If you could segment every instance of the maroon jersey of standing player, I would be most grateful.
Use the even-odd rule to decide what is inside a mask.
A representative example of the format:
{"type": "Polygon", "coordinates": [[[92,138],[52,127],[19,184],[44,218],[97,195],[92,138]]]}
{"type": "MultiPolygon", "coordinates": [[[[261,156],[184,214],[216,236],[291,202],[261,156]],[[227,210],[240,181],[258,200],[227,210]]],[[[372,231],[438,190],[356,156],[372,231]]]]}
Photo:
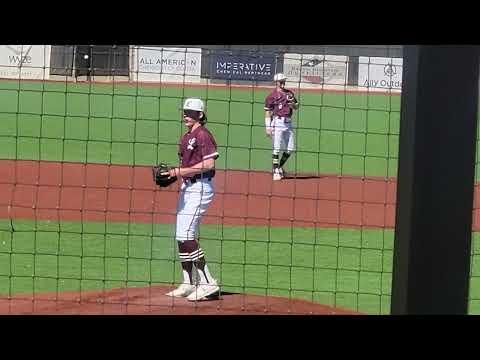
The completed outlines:
{"type": "Polygon", "coordinates": [[[203,125],[198,127],[194,130],[183,135],[180,141],[178,154],[181,161],[181,167],[190,167],[201,162],[202,160],[206,160],[210,158],[216,159],[220,156],[217,151],[217,147],[216,142],[212,134],[203,125]]]}
{"type": "Polygon", "coordinates": [[[265,102],[265,110],[273,112],[273,116],[284,117],[291,117],[293,112],[289,105],[291,103],[296,103],[297,101],[292,91],[287,89],[281,89],[279,90],[275,89],[266,97],[265,102]]]}

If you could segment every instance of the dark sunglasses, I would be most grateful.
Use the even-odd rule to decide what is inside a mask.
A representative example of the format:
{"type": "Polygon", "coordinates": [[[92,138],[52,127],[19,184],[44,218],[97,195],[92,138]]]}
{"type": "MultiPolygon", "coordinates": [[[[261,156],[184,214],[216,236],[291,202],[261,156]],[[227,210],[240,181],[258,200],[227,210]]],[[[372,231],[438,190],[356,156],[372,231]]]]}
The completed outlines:
{"type": "Polygon", "coordinates": [[[189,117],[194,119],[198,119],[199,117],[199,112],[194,110],[183,110],[183,116],[185,117],[189,117]]]}

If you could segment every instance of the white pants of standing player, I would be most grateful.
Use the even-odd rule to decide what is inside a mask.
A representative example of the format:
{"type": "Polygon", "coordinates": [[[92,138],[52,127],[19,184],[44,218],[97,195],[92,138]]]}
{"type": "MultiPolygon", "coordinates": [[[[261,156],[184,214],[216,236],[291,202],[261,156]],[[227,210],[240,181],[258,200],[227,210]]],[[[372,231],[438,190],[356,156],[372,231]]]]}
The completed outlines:
{"type": "MultiPolygon", "coordinates": [[[[195,183],[187,182],[182,183],[180,190],[177,207],[176,232],[175,237],[180,244],[186,241],[194,241],[198,239],[199,231],[199,226],[202,216],[206,211],[214,196],[213,180],[203,179],[199,179],[195,183]]],[[[194,301],[201,300],[207,296],[217,292],[219,288],[216,281],[210,274],[207,264],[204,262],[201,268],[191,273],[182,266],[184,281],[178,288],[168,293],[167,296],[185,297],[190,301],[194,301]],[[191,283],[192,281],[199,284],[198,286],[191,283]]],[[[203,257],[203,252],[199,246],[196,252],[182,255],[190,255],[190,261],[194,261],[193,256],[197,260],[203,257]]],[[[182,264],[185,260],[180,252],[179,254],[182,264]]]]}
{"type": "Polygon", "coordinates": [[[286,117],[282,117],[274,116],[271,125],[273,129],[272,139],[273,145],[273,154],[278,155],[282,151],[293,152],[295,149],[295,135],[293,129],[292,123],[290,118],[286,117]]]}
{"type": "Polygon", "coordinates": [[[213,178],[209,181],[206,179],[201,179],[193,183],[182,183],[177,206],[176,231],[175,236],[177,241],[181,241],[194,240],[198,238],[198,230],[200,221],[202,216],[206,211],[214,196],[214,191],[213,178]]]}

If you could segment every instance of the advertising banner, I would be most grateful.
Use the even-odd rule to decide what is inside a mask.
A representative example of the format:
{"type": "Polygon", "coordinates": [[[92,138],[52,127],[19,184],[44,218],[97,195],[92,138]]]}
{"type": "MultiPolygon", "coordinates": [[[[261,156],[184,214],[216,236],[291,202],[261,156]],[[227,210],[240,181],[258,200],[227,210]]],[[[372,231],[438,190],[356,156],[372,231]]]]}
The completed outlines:
{"type": "Polygon", "coordinates": [[[177,48],[147,47],[135,46],[133,53],[133,80],[152,82],[200,82],[201,64],[201,48],[177,48]]]}
{"type": "Polygon", "coordinates": [[[27,79],[49,79],[51,45],[0,45],[0,78],[27,79]]]}
{"type": "Polygon", "coordinates": [[[321,87],[324,85],[338,85],[345,86],[347,82],[348,66],[348,56],[325,55],[305,54],[285,53],[284,60],[283,71],[287,77],[289,82],[298,84],[295,86],[310,88],[321,87]]]}
{"type": "Polygon", "coordinates": [[[358,86],[374,89],[382,89],[401,90],[402,84],[402,74],[403,58],[366,57],[359,57],[358,86]]]}
{"type": "Polygon", "coordinates": [[[212,79],[238,80],[255,81],[273,81],[276,69],[276,57],[272,54],[266,55],[254,54],[250,55],[240,54],[236,54],[226,51],[224,52],[216,52],[209,55],[209,60],[210,64],[209,68],[208,77],[212,79]]]}

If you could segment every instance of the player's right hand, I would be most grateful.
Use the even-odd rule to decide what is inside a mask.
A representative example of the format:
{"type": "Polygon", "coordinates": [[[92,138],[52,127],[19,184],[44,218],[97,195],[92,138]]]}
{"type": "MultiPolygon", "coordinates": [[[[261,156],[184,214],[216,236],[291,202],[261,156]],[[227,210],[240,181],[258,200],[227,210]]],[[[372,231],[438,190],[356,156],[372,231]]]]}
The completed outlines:
{"type": "Polygon", "coordinates": [[[271,138],[272,136],[272,129],[266,129],[266,136],[271,138]]]}
{"type": "Polygon", "coordinates": [[[172,168],[172,170],[171,168],[167,174],[169,175],[169,178],[177,177],[178,176],[179,178],[180,174],[180,169],[178,168],[172,168]]]}

